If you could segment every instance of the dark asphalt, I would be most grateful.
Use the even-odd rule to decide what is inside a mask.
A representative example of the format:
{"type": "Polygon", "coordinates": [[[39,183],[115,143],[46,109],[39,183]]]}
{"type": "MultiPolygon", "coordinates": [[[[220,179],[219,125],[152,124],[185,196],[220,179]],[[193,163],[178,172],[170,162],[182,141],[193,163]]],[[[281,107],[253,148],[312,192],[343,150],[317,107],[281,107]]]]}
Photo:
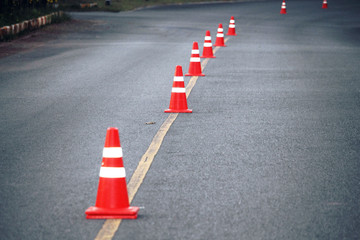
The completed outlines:
{"type": "Polygon", "coordinates": [[[235,17],[238,36],[229,38],[226,48],[219,49],[204,70],[206,77],[199,79],[188,100],[192,114],[181,114],[172,125],[142,185],[131,204],[142,207],[137,220],[123,221],[113,239],[360,239],[360,71],[359,67],[360,57],[360,2],[353,0],[346,1],[336,0],[328,1],[329,9],[321,9],[322,1],[293,0],[287,2],[287,15],[280,15],[281,1],[172,6],[120,13],[72,13],[74,19],[91,20],[92,26],[77,32],[64,32],[34,50],[25,51],[0,59],[0,239],[94,239],[103,224],[104,220],[86,220],[84,211],[95,202],[102,151],[107,127],[114,126],[119,129],[128,181],[157,131],[168,115],[162,112],[168,107],[175,65],[182,65],[185,73],[188,68],[192,42],[198,40],[201,50],[206,30],[210,30],[214,41],[218,24],[223,23],[226,33],[230,15],[235,17]],[[146,125],[150,120],[157,124],[146,125]]]}

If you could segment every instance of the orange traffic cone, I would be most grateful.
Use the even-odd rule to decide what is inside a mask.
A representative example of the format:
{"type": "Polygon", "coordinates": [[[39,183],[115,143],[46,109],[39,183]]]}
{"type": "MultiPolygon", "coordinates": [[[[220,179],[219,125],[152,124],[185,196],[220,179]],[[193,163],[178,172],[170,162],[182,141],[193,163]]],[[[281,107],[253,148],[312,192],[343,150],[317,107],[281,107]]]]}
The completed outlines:
{"type": "Polygon", "coordinates": [[[224,39],[223,28],[222,24],[219,24],[217,31],[217,35],[216,42],[214,45],[215,46],[222,47],[226,47],[226,45],[224,43],[224,39]]]}
{"type": "Polygon", "coordinates": [[[170,113],[190,113],[193,111],[190,109],[188,109],[186,96],[184,80],[182,68],[181,66],[177,65],[176,68],[173,81],[173,85],[172,90],[169,108],[163,112],[170,113]]]}
{"type": "Polygon", "coordinates": [[[97,196],[95,206],[89,207],[85,212],[87,219],[136,219],[139,207],[130,207],[129,204],[125,174],[125,170],[122,158],[122,149],[120,143],[118,128],[108,128],[106,136],[105,145],[103,151],[103,155],[102,164],[100,170],[100,174],[97,196]]]}
{"type": "Polygon", "coordinates": [[[191,54],[189,69],[189,72],[184,76],[205,76],[202,72],[200,60],[200,58],[198,44],[197,42],[193,42],[193,46],[191,54]]]}
{"type": "Polygon", "coordinates": [[[235,32],[235,21],[233,16],[232,15],[230,21],[227,35],[231,35],[236,36],[237,34],[235,32]]]}
{"type": "Polygon", "coordinates": [[[324,9],[328,8],[327,0],[323,0],[322,8],[324,9]]]}
{"type": "Polygon", "coordinates": [[[285,0],[283,0],[281,8],[280,14],[286,14],[287,12],[286,8],[286,4],[285,0]]]}
{"type": "Polygon", "coordinates": [[[204,42],[203,53],[201,57],[202,58],[216,58],[213,54],[212,44],[211,39],[210,31],[206,31],[206,34],[204,42]]]}

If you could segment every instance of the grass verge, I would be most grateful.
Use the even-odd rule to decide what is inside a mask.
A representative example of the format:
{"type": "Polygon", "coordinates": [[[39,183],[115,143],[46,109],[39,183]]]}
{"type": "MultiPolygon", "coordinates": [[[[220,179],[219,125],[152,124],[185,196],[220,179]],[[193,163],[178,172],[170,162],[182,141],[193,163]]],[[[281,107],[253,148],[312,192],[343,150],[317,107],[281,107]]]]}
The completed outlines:
{"type": "Polygon", "coordinates": [[[215,2],[218,0],[111,0],[111,5],[106,5],[104,0],[65,0],[62,5],[65,10],[88,11],[111,11],[116,12],[133,10],[138,8],[151,6],[158,5],[183,3],[198,2],[207,2],[211,1],[215,2]],[[92,7],[82,8],[80,6],[81,3],[96,3],[97,5],[96,7],[92,7]]]}

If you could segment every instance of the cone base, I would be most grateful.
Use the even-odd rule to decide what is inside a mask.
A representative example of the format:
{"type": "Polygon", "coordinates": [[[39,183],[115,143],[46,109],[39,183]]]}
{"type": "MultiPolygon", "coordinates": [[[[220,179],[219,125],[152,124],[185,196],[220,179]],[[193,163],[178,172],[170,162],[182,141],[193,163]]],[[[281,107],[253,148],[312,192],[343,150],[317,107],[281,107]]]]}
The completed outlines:
{"type": "Polygon", "coordinates": [[[139,207],[118,208],[117,209],[103,208],[93,206],[88,208],[85,212],[86,216],[86,219],[135,219],[137,218],[137,214],[139,210],[139,207]]]}
{"type": "Polygon", "coordinates": [[[216,56],[202,56],[199,58],[216,58],[216,56]]]}
{"type": "Polygon", "coordinates": [[[227,47],[227,45],[223,44],[225,45],[218,45],[214,44],[215,47],[227,47]]]}
{"type": "Polygon", "coordinates": [[[237,36],[237,34],[227,34],[225,35],[232,36],[237,36]]]}
{"type": "Polygon", "coordinates": [[[285,11],[281,11],[280,14],[287,14],[287,12],[285,11]]]}
{"type": "Polygon", "coordinates": [[[173,109],[167,109],[163,112],[168,113],[192,113],[192,110],[190,109],[183,109],[179,110],[173,109]]]}
{"type": "Polygon", "coordinates": [[[201,73],[199,74],[194,74],[188,73],[184,75],[187,76],[205,76],[205,75],[201,73]]]}

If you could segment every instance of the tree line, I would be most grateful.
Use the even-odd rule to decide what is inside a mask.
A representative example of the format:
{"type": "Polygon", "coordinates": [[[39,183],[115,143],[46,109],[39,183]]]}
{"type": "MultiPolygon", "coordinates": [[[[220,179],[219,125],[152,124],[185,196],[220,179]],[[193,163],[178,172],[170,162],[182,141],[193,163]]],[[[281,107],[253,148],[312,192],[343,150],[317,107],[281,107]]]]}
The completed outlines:
{"type": "Polygon", "coordinates": [[[53,4],[57,4],[58,0],[0,0],[0,13],[6,14],[7,13],[9,14],[23,10],[32,9],[43,9],[53,5],[53,4]]]}

